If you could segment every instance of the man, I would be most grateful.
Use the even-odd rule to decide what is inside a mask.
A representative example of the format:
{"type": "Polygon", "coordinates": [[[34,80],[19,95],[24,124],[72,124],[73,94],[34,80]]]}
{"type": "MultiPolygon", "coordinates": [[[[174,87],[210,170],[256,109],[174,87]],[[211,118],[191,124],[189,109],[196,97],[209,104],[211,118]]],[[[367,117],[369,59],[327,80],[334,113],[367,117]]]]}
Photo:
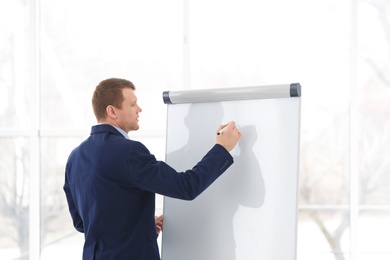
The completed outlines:
{"type": "Polygon", "coordinates": [[[157,237],[162,228],[162,216],[155,218],[155,193],[179,199],[190,200],[194,199],[214,181],[233,163],[233,159],[229,152],[235,147],[241,135],[233,122],[219,126],[215,133],[216,143],[197,165],[193,168],[184,172],[178,172],[165,163],[157,160],[142,143],[128,139],[127,133],[139,129],[138,120],[139,114],[142,110],[138,105],[134,86],[129,80],[112,78],[103,81],[96,87],[92,100],[93,109],[99,125],[92,126],[90,137],[83,142],[71,152],[66,165],[64,189],[75,228],[85,236],[83,255],[84,260],[99,260],[122,259],[151,260],[160,259],[157,241],[157,237]],[[223,128],[223,134],[216,134],[223,128]]]}

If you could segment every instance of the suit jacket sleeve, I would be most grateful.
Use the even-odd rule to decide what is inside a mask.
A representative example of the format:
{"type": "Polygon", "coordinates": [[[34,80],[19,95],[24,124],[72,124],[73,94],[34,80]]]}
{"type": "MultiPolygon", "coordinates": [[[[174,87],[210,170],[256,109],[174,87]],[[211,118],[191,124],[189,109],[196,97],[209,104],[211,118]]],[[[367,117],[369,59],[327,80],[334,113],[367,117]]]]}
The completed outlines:
{"type": "Polygon", "coordinates": [[[128,157],[128,166],[130,175],[133,183],[141,189],[161,194],[162,195],[185,200],[191,200],[195,198],[201,193],[223,173],[228,168],[233,164],[233,158],[225,148],[217,144],[213,146],[209,152],[193,168],[183,172],[178,172],[163,161],[157,161],[155,157],[148,150],[141,142],[133,142],[128,157]]]}
{"type": "Polygon", "coordinates": [[[69,165],[67,163],[66,170],[65,179],[65,183],[63,188],[65,193],[68,204],[69,209],[71,216],[73,220],[73,224],[76,230],[80,232],[84,233],[84,227],[82,219],[79,214],[74,201],[72,194],[70,190],[68,179],[68,167],[69,165]]]}

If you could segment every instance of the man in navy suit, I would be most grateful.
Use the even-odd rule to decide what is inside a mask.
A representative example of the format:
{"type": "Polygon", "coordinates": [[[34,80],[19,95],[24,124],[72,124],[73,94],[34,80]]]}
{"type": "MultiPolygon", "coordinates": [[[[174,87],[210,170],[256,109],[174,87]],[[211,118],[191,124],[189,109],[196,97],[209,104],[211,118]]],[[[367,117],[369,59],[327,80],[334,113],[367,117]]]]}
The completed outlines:
{"type": "Polygon", "coordinates": [[[73,223],[76,230],[84,233],[85,239],[83,254],[83,260],[153,260],[160,259],[157,242],[157,238],[162,228],[162,216],[155,217],[155,193],[184,200],[191,200],[195,198],[201,193],[225,171],[233,162],[233,158],[229,153],[236,145],[241,135],[233,121],[218,127],[217,132],[224,128],[223,134],[216,135],[216,143],[202,159],[190,170],[183,172],[178,172],[165,163],[156,159],[142,143],[128,139],[128,131],[134,131],[139,129],[138,120],[139,114],[142,110],[138,105],[134,86],[129,80],[112,78],[100,82],[94,92],[92,100],[93,108],[98,124],[92,127],[90,136],[71,152],[66,165],[64,189],[73,223]]]}

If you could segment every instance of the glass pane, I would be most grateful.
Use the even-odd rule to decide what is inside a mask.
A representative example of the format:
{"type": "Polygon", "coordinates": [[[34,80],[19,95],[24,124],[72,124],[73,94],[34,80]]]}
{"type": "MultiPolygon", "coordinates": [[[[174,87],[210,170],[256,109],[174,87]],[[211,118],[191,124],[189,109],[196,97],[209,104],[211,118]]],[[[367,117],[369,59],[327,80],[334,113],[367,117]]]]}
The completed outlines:
{"type": "MultiPolygon", "coordinates": [[[[359,237],[358,242],[358,247],[360,252],[369,253],[371,254],[376,253],[386,253],[390,255],[389,241],[390,241],[390,211],[361,211],[359,218],[359,226],[358,233],[359,237]]],[[[370,259],[376,259],[375,257],[370,259]]]]}
{"type": "Polygon", "coordinates": [[[305,133],[301,133],[302,139],[301,143],[300,164],[300,203],[312,205],[315,204],[328,204],[335,205],[348,203],[348,140],[348,119],[346,114],[339,116],[333,115],[333,122],[322,128],[322,133],[312,139],[308,138],[305,133]]]}
{"type": "Polygon", "coordinates": [[[83,242],[83,234],[79,233],[73,228],[72,221],[68,208],[63,188],[65,175],[65,164],[70,153],[84,138],[60,137],[53,137],[51,138],[42,138],[41,143],[41,227],[42,259],[59,259],[60,255],[65,257],[60,259],[80,259],[83,242]]]}
{"type": "Polygon", "coordinates": [[[315,2],[307,0],[290,1],[286,0],[270,1],[230,1],[217,0],[213,1],[192,1],[189,7],[191,50],[191,73],[192,87],[197,88],[240,86],[263,84],[276,84],[294,82],[298,80],[305,86],[305,96],[309,91],[313,91],[321,98],[344,95],[346,91],[339,88],[345,85],[348,89],[349,55],[349,2],[333,0],[315,2]]]}
{"type": "Polygon", "coordinates": [[[12,128],[10,127],[24,128],[30,124],[31,107],[33,99],[34,90],[30,74],[32,61],[31,50],[31,32],[30,11],[28,1],[22,1],[2,0],[0,3],[0,92],[0,128],[12,128]]]}
{"type": "MultiPolygon", "coordinates": [[[[299,46],[292,46],[291,52],[298,56],[293,59],[296,65],[291,64],[292,72],[302,82],[301,138],[300,169],[300,204],[320,204],[343,205],[348,203],[349,151],[349,70],[349,7],[347,1],[323,1],[318,5],[311,1],[302,1],[290,12],[293,28],[288,27],[284,30],[297,31],[299,46]],[[309,12],[300,8],[307,5],[311,8],[309,12]]],[[[284,57],[280,57],[279,63],[283,62],[284,57]]],[[[287,71],[288,67],[282,70],[287,71]]]]}
{"type": "MultiPolygon", "coordinates": [[[[297,260],[314,260],[312,259],[319,260],[337,260],[335,259],[349,260],[351,259],[349,255],[350,254],[341,254],[323,253],[298,253],[297,258],[297,260]]],[[[371,260],[373,260],[372,258],[371,260]]]]}
{"type": "Polygon", "coordinates": [[[141,113],[141,131],[164,134],[165,126],[164,117],[165,111],[162,99],[162,92],[180,86],[181,79],[182,51],[182,3],[178,1],[135,1],[119,0],[114,2],[88,0],[80,2],[76,0],[62,1],[42,0],[42,40],[42,128],[89,128],[95,121],[92,111],[91,102],[92,93],[96,85],[102,80],[109,77],[118,77],[125,78],[133,82],[138,90],[140,103],[145,112],[141,113]],[[84,16],[88,12],[88,19],[84,16]]]}
{"type": "Polygon", "coordinates": [[[390,253],[360,253],[358,256],[357,260],[386,260],[390,259],[390,253]]]}
{"type": "Polygon", "coordinates": [[[0,181],[0,224],[0,259],[28,259],[29,245],[29,202],[30,204],[29,189],[30,166],[29,157],[29,143],[27,138],[0,138],[0,181]]]}
{"type": "Polygon", "coordinates": [[[358,84],[359,90],[358,94],[360,118],[360,126],[358,130],[360,143],[359,165],[360,181],[360,200],[362,204],[386,205],[390,205],[390,195],[388,191],[390,186],[390,101],[390,79],[389,75],[390,67],[390,37],[390,22],[388,13],[390,12],[390,1],[370,1],[372,2],[361,1],[358,11],[358,19],[359,40],[358,51],[359,55],[358,64],[358,84]]]}
{"type": "Polygon", "coordinates": [[[330,252],[333,256],[333,258],[323,258],[326,259],[345,260],[344,255],[350,250],[349,237],[349,214],[347,210],[343,211],[329,210],[312,209],[308,210],[299,210],[298,227],[298,250],[299,254],[308,255],[315,253],[321,252],[325,253],[330,252]]]}

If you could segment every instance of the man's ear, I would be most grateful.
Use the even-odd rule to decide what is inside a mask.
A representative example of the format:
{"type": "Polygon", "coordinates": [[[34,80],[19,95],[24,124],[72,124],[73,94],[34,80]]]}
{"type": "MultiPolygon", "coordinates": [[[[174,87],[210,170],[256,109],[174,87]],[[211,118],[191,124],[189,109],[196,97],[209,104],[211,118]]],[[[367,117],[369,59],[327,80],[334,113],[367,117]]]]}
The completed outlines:
{"type": "Polygon", "coordinates": [[[106,108],[106,112],[108,117],[112,119],[116,119],[117,118],[116,111],[115,107],[111,105],[108,105],[106,108]]]}

